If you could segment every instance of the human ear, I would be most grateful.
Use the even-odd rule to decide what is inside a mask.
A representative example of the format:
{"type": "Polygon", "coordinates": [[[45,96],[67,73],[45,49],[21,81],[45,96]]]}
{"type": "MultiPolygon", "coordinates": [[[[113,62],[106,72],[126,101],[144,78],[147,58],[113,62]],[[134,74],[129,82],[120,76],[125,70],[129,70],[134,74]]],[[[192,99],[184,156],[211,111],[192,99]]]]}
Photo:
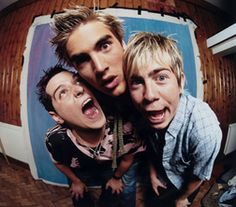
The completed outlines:
{"type": "Polygon", "coordinates": [[[180,85],[181,88],[180,93],[182,94],[184,90],[185,82],[185,77],[184,73],[181,73],[181,84],[180,82],[181,86],[180,85]]]}
{"type": "Polygon", "coordinates": [[[122,46],[124,50],[126,49],[127,45],[123,39],[122,41],[122,46]]]}
{"type": "Polygon", "coordinates": [[[54,120],[55,121],[59,124],[63,124],[64,122],[64,121],[57,113],[53,111],[50,111],[48,112],[54,120]]]}

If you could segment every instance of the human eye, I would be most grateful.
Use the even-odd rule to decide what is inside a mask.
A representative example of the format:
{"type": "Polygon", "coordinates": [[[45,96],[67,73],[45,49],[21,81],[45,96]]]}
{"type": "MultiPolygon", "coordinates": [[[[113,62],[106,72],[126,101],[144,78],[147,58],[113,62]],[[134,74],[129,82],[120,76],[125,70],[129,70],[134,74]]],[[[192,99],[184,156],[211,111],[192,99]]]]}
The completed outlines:
{"type": "Polygon", "coordinates": [[[81,81],[79,77],[77,76],[75,76],[74,79],[73,84],[76,85],[81,85],[81,81]]]}
{"type": "Polygon", "coordinates": [[[72,59],[73,63],[78,67],[82,67],[82,66],[84,63],[89,62],[90,59],[89,55],[86,54],[82,54],[78,56],[74,56],[72,59]]]}
{"type": "Polygon", "coordinates": [[[104,51],[108,51],[110,49],[112,42],[110,40],[106,40],[106,41],[101,42],[100,46],[100,50],[104,51]]]}
{"type": "Polygon", "coordinates": [[[144,80],[140,77],[136,76],[132,76],[134,77],[131,77],[130,82],[129,80],[130,86],[134,88],[139,86],[140,85],[144,83],[144,80]]]}
{"type": "Polygon", "coordinates": [[[75,83],[75,85],[81,85],[81,83],[78,79],[75,83]]]}
{"type": "Polygon", "coordinates": [[[158,77],[158,80],[161,81],[165,81],[167,78],[168,77],[164,74],[160,74],[158,77]]]}
{"type": "Polygon", "coordinates": [[[68,94],[68,89],[64,88],[60,90],[59,89],[57,96],[59,100],[63,100],[68,94]]]}
{"type": "Polygon", "coordinates": [[[161,73],[156,74],[156,76],[154,76],[155,81],[159,83],[165,83],[168,79],[169,76],[167,76],[169,75],[163,72],[159,72],[161,73]]]}

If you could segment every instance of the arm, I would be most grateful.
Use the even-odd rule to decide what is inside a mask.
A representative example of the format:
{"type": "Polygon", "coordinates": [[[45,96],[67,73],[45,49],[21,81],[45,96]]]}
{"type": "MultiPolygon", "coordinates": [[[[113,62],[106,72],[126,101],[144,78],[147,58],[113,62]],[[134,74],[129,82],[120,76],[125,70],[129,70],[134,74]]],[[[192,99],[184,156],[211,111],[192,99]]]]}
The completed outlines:
{"type": "Polygon", "coordinates": [[[201,185],[203,181],[196,177],[195,177],[190,181],[188,182],[184,190],[183,189],[178,199],[176,200],[175,205],[177,207],[184,207],[190,205],[190,202],[188,201],[188,197],[201,185]]]}
{"type": "Polygon", "coordinates": [[[155,169],[153,165],[149,162],[150,172],[150,178],[152,186],[153,189],[155,193],[159,196],[159,193],[158,188],[162,188],[166,189],[166,185],[161,182],[157,177],[157,174],[155,169]]]}
{"type": "Polygon", "coordinates": [[[129,168],[132,164],[133,163],[134,155],[132,154],[127,154],[122,157],[122,159],[114,173],[113,177],[108,181],[106,185],[106,189],[110,187],[111,187],[112,191],[112,193],[116,193],[118,194],[122,192],[124,187],[122,182],[121,178],[123,175],[129,168]]]}
{"type": "MultiPolygon", "coordinates": [[[[68,139],[67,134],[67,128],[62,128],[62,126],[58,125],[57,126],[49,130],[48,131],[47,136],[45,142],[47,148],[51,156],[51,158],[57,169],[61,171],[64,175],[68,177],[72,183],[71,184],[70,193],[71,191],[72,196],[76,198],[83,197],[84,193],[87,189],[86,185],[76,176],[68,165],[64,164],[66,165],[61,164],[63,157],[67,156],[67,153],[63,153],[65,152],[69,150],[70,150],[70,146],[68,146],[65,140],[67,140],[68,139]],[[61,150],[64,148],[66,150],[61,150]]],[[[72,157],[68,157],[69,160],[72,157]]]]}
{"type": "Polygon", "coordinates": [[[70,168],[62,164],[56,163],[54,163],[57,168],[58,169],[71,180],[72,184],[71,185],[70,191],[72,195],[72,197],[79,198],[83,198],[84,192],[87,191],[87,188],[85,184],[74,174],[70,168]]]}

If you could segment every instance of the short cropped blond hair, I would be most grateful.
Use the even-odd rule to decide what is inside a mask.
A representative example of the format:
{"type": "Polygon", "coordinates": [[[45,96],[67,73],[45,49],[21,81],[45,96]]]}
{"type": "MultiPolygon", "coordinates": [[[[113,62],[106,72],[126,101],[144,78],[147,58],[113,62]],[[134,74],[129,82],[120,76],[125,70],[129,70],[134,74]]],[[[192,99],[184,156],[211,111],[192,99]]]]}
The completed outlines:
{"type": "MultiPolygon", "coordinates": [[[[107,26],[112,33],[118,40],[122,44],[124,35],[124,31],[121,19],[110,14],[100,11],[94,11],[84,6],[77,6],[70,9],[65,9],[65,13],[59,14],[54,17],[54,21],[51,25],[52,30],[54,31],[54,35],[50,41],[55,48],[55,51],[60,63],[65,63],[70,66],[74,65],[71,61],[66,48],[66,45],[70,36],[74,30],[78,28],[81,24],[86,23],[90,21],[94,21],[102,22],[106,26],[107,26]]],[[[82,41],[84,40],[79,40],[82,41]]]]}
{"type": "Polygon", "coordinates": [[[138,32],[131,37],[128,42],[127,47],[124,54],[123,60],[124,60],[123,64],[125,77],[129,80],[132,75],[137,74],[147,66],[150,59],[147,58],[148,55],[159,63],[163,63],[168,64],[170,68],[177,78],[178,84],[181,88],[181,76],[183,73],[183,61],[179,49],[178,49],[176,41],[170,38],[163,36],[159,34],[148,32],[138,32]]]}

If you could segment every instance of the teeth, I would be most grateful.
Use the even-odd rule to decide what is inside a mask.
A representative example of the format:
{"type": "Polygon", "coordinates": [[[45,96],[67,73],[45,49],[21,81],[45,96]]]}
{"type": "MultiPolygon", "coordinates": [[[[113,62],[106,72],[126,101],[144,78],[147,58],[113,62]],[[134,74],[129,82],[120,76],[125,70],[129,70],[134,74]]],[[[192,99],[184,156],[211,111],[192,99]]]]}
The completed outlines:
{"type": "Polygon", "coordinates": [[[83,107],[91,101],[93,100],[90,98],[89,98],[84,102],[82,107],[83,107]]]}

